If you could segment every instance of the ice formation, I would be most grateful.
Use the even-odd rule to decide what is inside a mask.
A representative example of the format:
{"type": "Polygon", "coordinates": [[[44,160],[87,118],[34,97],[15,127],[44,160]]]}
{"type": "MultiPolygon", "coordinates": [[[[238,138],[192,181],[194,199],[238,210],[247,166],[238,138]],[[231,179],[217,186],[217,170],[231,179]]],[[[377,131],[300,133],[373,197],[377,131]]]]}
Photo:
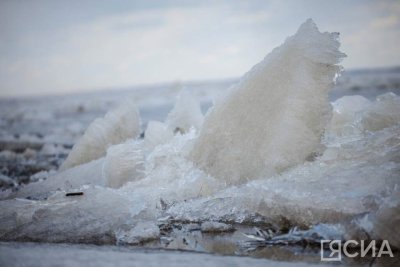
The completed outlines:
{"type": "Polygon", "coordinates": [[[129,181],[137,180],[143,178],[144,164],[144,156],[142,150],[142,143],[137,141],[130,140],[128,142],[112,146],[108,148],[106,157],[104,161],[102,170],[102,174],[106,182],[106,185],[110,187],[116,188],[120,187],[125,184],[129,181]]]}
{"type": "Polygon", "coordinates": [[[179,95],[173,108],[169,113],[164,123],[156,121],[150,121],[145,132],[144,148],[145,152],[149,153],[156,147],[166,143],[172,139],[175,134],[184,134],[189,132],[192,128],[199,132],[204,119],[201,110],[199,102],[187,91],[183,90],[179,95]]]}
{"type": "Polygon", "coordinates": [[[140,120],[138,110],[132,102],[128,101],[116,109],[109,112],[102,118],[96,119],[88,128],[82,137],[74,146],[68,157],[61,167],[60,169],[63,170],[103,157],[106,153],[108,147],[112,145],[121,143],[130,138],[136,138],[140,133],[140,120]]]}
{"type": "Polygon", "coordinates": [[[14,198],[12,197],[35,199],[45,199],[60,190],[65,191],[78,189],[85,185],[93,185],[106,186],[107,182],[106,180],[107,176],[103,175],[102,170],[103,170],[104,158],[102,158],[73,167],[50,176],[44,181],[34,182],[22,187],[17,191],[5,196],[7,198],[14,198]]]}
{"type": "MultiPolygon", "coordinates": [[[[198,222],[204,231],[228,231],[230,223],[270,223],[274,225],[298,225],[305,228],[316,225],[313,230],[333,229],[335,235],[345,239],[388,239],[394,247],[400,248],[400,200],[399,196],[400,172],[400,101],[397,95],[385,94],[372,101],[356,96],[343,97],[333,103],[333,118],[329,121],[330,107],[327,103],[326,94],[339,67],[335,65],[342,54],[337,51],[338,45],[334,34],[320,34],[309,20],[296,33],[245,76],[226,99],[216,105],[206,118],[200,133],[193,127],[186,127],[183,133],[173,131],[168,125],[180,125],[181,120],[149,123],[144,140],[131,138],[136,134],[127,134],[112,146],[99,141],[101,151],[93,162],[92,142],[78,146],[90,148],[75,163],[82,160],[82,164],[57,173],[43,181],[29,184],[0,202],[0,240],[29,240],[53,242],[125,243],[134,244],[160,237],[160,222],[171,220],[181,222],[198,222]],[[306,160],[310,153],[315,152],[320,145],[326,149],[306,160]],[[82,192],[80,196],[68,197],[65,192],[82,192]],[[252,178],[245,183],[239,178],[252,178]],[[324,228],[321,224],[331,225],[324,228]]],[[[124,124],[115,126],[118,120],[110,119],[104,129],[107,137],[111,126],[120,130],[134,117],[126,115],[118,122],[124,124]]]]}
{"type": "Polygon", "coordinates": [[[371,101],[362,96],[345,96],[339,99],[332,104],[333,108],[333,115],[331,120],[328,126],[328,131],[332,135],[328,137],[334,138],[336,137],[341,138],[345,137],[358,136],[360,133],[361,129],[354,124],[357,114],[370,107],[371,101]]]}
{"type": "Polygon", "coordinates": [[[377,97],[376,101],[371,107],[371,108],[366,110],[364,115],[360,121],[363,128],[367,131],[378,131],[385,128],[389,127],[397,123],[400,119],[400,97],[392,93],[388,93],[377,97]]]}
{"type": "Polygon", "coordinates": [[[204,118],[199,104],[190,93],[186,91],[182,91],[179,96],[173,109],[167,116],[166,123],[171,130],[175,132],[185,133],[189,131],[192,126],[197,130],[201,128],[204,118]]]}
{"type": "Polygon", "coordinates": [[[377,97],[376,101],[372,102],[361,96],[345,96],[339,99],[332,104],[334,109],[333,116],[327,128],[326,138],[346,139],[351,138],[359,138],[361,133],[366,132],[375,132],[394,125],[398,123],[400,119],[400,97],[392,93],[387,93],[377,97]]]}
{"type": "Polygon", "coordinates": [[[145,136],[144,145],[145,152],[149,152],[153,151],[153,149],[159,145],[164,144],[171,140],[173,137],[173,132],[167,127],[169,126],[164,123],[156,121],[150,121],[145,132],[145,136]]]}
{"type": "Polygon", "coordinates": [[[338,50],[340,44],[337,40],[338,33],[320,33],[311,19],[302,24],[294,36],[288,38],[283,45],[275,49],[245,75],[237,85],[232,88],[229,96],[215,105],[206,117],[202,129],[191,154],[191,158],[198,166],[214,176],[225,180],[229,183],[235,183],[270,175],[277,173],[302,162],[318,149],[323,131],[330,116],[330,108],[327,95],[340,68],[337,64],[345,55],[338,50]]]}

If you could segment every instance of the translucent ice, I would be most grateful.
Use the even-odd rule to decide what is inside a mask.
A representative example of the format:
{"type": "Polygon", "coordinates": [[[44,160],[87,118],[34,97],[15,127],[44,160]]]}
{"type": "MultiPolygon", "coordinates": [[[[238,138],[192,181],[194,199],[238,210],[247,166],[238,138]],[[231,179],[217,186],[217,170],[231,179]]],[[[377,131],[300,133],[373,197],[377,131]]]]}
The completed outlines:
{"type": "Polygon", "coordinates": [[[399,97],[392,94],[381,95],[373,102],[361,97],[344,97],[333,104],[333,118],[325,129],[330,109],[326,101],[326,92],[338,70],[335,64],[340,56],[334,34],[320,34],[309,20],[296,33],[245,76],[228,97],[217,104],[207,117],[199,133],[193,126],[183,133],[173,134],[167,123],[153,122],[149,124],[144,140],[130,140],[111,146],[96,160],[73,167],[49,177],[44,181],[29,184],[0,202],[0,240],[30,240],[54,242],[131,243],[143,242],[160,236],[157,221],[161,218],[169,218],[174,221],[201,223],[203,231],[229,231],[231,223],[272,223],[279,226],[296,225],[308,227],[325,223],[336,227],[313,227],[312,230],[324,236],[328,228],[347,238],[361,238],[387,239],[395,246],[400,247],[399,237],[400,132],[399,97]],[[80,191],[83,195],[70,197],[64,193],[80,191]],[[318,153],[307,157],[320,146],[325,148],[318,153]],[[353,127],[351,131],[344,130],[346,126],[353,127]],[[242,178],[252,178],[248,182],[242,178]],[[326,137],[320,140],[322,133],[326,137]]]}
{"type": "Polygon", "coordinates": [[[160,231],[158,227],[154,222],[150,221],[139,221],[134,227],[128,230],[119,229],[116,233],[117,244],[139,244],[143,242],[149,241],[154,239],[158,239],[160,235],[160,231]]]}
{"type": "Polygon", "coordinates": [[[341,141],[342,142],[349,139],[361,139],[364,133],[378,131],[397,124],[400,120],[400,97],[392,93],[388,93],[383,95],[378,96],[376,100],[372,102],[361,96],[345,96],[337,100],[332,104],[334,109],[333,116],[327,128],[325,136],[328,142],[341,141]]]}
{"type": "Polygon", "coordinates": [[[17,191],[10,195],[10,197],[37,199],[45,199],[57,191],[65,191],[77,189],[85,185],[98,185],[103,186],[107,185],[106,178],[102,173],[104,158],[100,158],[100,159],[76,166],[52,175],[45,180],[28,184],[22,187],[17,191]]]}
{"type": "Polygon", "coordinates": [[[132,140],[127,142],[109,147],[104,161],[102,170],[102,174],[106,182],[106,185],[110,187],[116,188],[120,187],[129,181],[137,180],[144,177],[144,155],[142,149],[142,142],[132,140]]]}
{"type": "Polygon", "coordinates": [[[127,201],[127,198],[112,189],[101,187],[82,188],[83,195],[74,197],[66,197],[63,191],[52,195],[49,199],[40,201],[34,201],[18,199],[1,201],[0,206],[2,210],[0,228],[0,235],[3,240],[25,240],[41,241],[46,240],[50,242],[75,242],[98,243],[106,243],[115,242],[116,239],[113,230],[117,230],[125,222],[131,218],[132,214],[130,207],[131,203],[127,201]]]}
{"type": "Polygon", "coordinates": [[[360,122],[364,130],[369,131],[378,131],[396,124],[400,121],[400,97],[392,93],[388,93],[378,97],[370,109],[365,110],[360,122]]]}
{"type": "Polygon", "coordinates": [[[64,170],[74,166],[89,162],[102,157],[106,154],[107,148],[112,145],[121,143],[130,138],[134,138],[138,136],[140,132],[140,120],[138,112],[134,104],[130,102],[127,102],[116,109],[109,112],[102,118],[96,119],[88,128],[82,137],[75,145],[60,169],[64,170]]]}
{"type": "Polygon", "coordinates": [[[324,128],[330,116],[330,107],[327,97],[327,93],[340,69],[337,64],[344,55],[338,49],[340,44],[337,40],[338,33],[320,33],[312,20],[308,20],[302,25],[294,36],[288,38],[283,45],[275,49],[262,61],[252,68],[231,91],[227,98],[216,104],[206,117],[199,137],[196,142],[190,157],[198,166],[214,176],[225,180],[229,183],[241,182],[263,176],[269,176],[302,162],[309,156],[318,149],[324,128]]]}
{"type": "Polygon", "coordinates": [[[357,119],[358,113],[369,108],[372,104],[369,100],[364,97],[356,95],[357,96],[345,96],[337,100],[332,104],[333,108],[333,115],[331,120],[327,128],[328,133],[326,135],[327,138],[358,137],[362,130],[357,123],[357,119]]]}
{"type": "Polygon", "coordinates": [[[157,121],[150,121],[145,132],[145,138],[144,143],[143,145],[146,152],[149,153],[156,147],[159,145],[165,144],[173,138],[173,134],[172,130],[167,127],[169,126],[165,124],[157,121]]]}
{"type": "MultiPolygon", "coordinates": [[[[184,221],[202,221],[206,220],[225,221],[234,221],[239,223],[260,221],[281,225],[288,221],[293,225],[302,225],[306,227],[318,223],[345,223],[366,214],[371,214],[368,220],[372,227],[364,230],[376,239],[391,239],[396,246],[400,245],[397,235],[390,237],[390,233],[398,232],[399,213],[400,155],[400,120],[396,125],[371,134],[367,133],[359,140],[349,140],[339,143],[329,144],[323,155],[310,162],[306,162],[272,177],[254,180],[239,186],[228,187],[209,197],[192,200],[175,205],[168,210],[169,215],[176,219],[184,221]]],[[[355,234],[355,238],[360,238],[361,231],[355,234]]],[[[348,235],[354,232],[354,229],[348,229],[348,235]]]]}
{"type": "Polygon", "coordinates": [[[166,123],[173,132],[179,132],[183,133],[188,132],[191,127],[193,127],[198,130],[201,128],[204,119],[201,110],[200,105],[192,95],[187,91],[182,91],[179,96],[173,109],[168,115],[167,120],[166,118],[166,123]]]}
{"type": "Polygon", "coordinates": [[[199,102],[187,91],[182,91],[179,95],[173,108],[169,113],[164,123],[156,121],[150,121],[145,132],[144,149],[146,153],[150,153],[155,148],[170,141],[173,137],[173,135],[178,133],[183,134],[188,133],[192,127],[197,131],[201,128],[203,121],[203,115],[201,111],[199,102]]]}

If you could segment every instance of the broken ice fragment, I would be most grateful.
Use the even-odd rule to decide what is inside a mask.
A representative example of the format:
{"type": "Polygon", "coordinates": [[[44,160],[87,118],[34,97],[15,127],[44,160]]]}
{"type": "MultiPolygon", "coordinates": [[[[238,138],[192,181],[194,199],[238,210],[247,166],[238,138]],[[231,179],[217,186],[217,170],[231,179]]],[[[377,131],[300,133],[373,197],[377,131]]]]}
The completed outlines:
{"type": "Polygon", "coordinates": [[[115,188],[118,188],[130,181],[138,180],[144,177],[144,156],[142,150],[142,142],[131,140],[130,141],[120,144],[112,146],[107,150],[107,154],[104,160],[102,171],[107,186],[115,188]]]}
{"type": "Polygon", "coordinates": [[[174,133],[178,132],[183,133],[187,133],[192,126],[197,130],[201,128],[204,119],[201,110],[199,102],[187,91],[182,91],[179,95],[176,102],[174,107],[167,117],[166,122],[168,126],[174,133]]]}
{"type": "Polygon", "coordinates": [[[341,68],[337,64],[345,55],[338,50],[340,44],[335,33],[320,33],[312,20],[307,20],[299,29],[295,35],[287,39],[284,44],[274,50],[244,75],[240,82],[232,88],[230,93],[226,98],[215,105],[205,118],[202,130],[189,157],[201,168],[217,178],[223,179],[230,183],[237,183],[263,176],[268,176],[305,161],[308,156],[317,150],[325,126],[330,116],[331,109],[327,97],[328,91],[332,86],[334,80],[341,68]]]}
{"type": "Polygon", "coordinates": [[[130,102],[127,102],[116,109],[108,112],[103,118],[99,118],[92,122],[79,141],[75,145],[65,161],[59,169],[63,170],[101,158],[105,155],[108,147],[112,145],[121,143],[130,138],[136,138],[140,133],[140,120],[138,111],[134,104],[130,102]]]}

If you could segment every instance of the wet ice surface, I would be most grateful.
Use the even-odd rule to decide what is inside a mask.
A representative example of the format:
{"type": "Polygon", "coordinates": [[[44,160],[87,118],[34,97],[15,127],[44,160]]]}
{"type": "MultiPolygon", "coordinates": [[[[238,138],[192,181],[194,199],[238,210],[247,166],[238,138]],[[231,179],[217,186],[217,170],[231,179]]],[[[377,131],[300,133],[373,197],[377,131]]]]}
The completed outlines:
{"type": "MultiPolygon", "coordinates": [[[[221,165],[221,156],[210,162],[200,160],[190,152],[205,148],[210,155],[218,149],[218,143],[197,142],[200,131],[210,129],[218,135],[222,130],[212,125],[223,125],[224,114],[235,114],[232,110],[241,107],[246,114],[246,97],[254,98],[260,94],[239,94],[244,90],[257,91],[264,82],[257,79],[257,72],[246,77],[237,90],[239,96],[229,99],[238,105],[221,104],[221,96],[232,81],[218,83],[188,84],[186,90],[194,96],[191,100],[179,101],[171,114],[167,116],[182,88],[179,84],[107,93],[96,93],[79,96],[37,98],[33,99],[1,100],[1,184],[18,189],[2,192],[0,234],[1,240],[111,244],[140,246],[259,256],[283,260],[290,258],[310,262],[319,262],[319,251],[310,235],[317,240],[324,238],[355,239],[388,239],[393,246],[399,247],[399,232],[400,114],[400,101],[398,96],[387,92],[399,93],[400,69],[383,70],[345,73],[330,94],[333,115],[322,128],[324,112],[318,113],[318,108],[330,105],[321,94],[313,99],[316,109],[308,112],[299,99],[314,98],[312,91],[292,99],[296,105],[285,105],[289,110],[283,124],[278,121],[269,121],[279,130],[266,138],[261,138],[250,129],[226,128],[236,137],[229,141],[234,149],[222,153],[228,160],[221,165]],[[55,173],[56,169],[65,159],[71,148],[94,118],[103,116],[126,97],[135,101],[142,119],[140,139],[133,139],[139,133],[133,130],[131,139],[108,139],[113,130],[104,125],[97,140],[116,140],[121,143],[101,142],[101,150],[86,154],[80,166],[67,166],[65,171],[55,173]],[[286,146],[286,153],[269,148],[277,158],[276,162],[267,162],[268,170],[261,169],[256,155],[251,155],[240,142],[251,134],[251,140],[264,139],[278,140],[282,144],[310,131],[316,137],[304,147],[305,151],[290,150],[294,146],[286,146]],[[255,235],[260,231],[272,232],[264,244],[275,240],[291,246],[276,246],[263,248],[263,244],[251,242],[242,234],[255,235]],[[227,179],[230,165],[239,172],[254,163],[255,173],[245,171],[247,179],[227,179]],[[199,101],[204,112],[215,98],[217,103],[214,114],[203,119],[195,102],[199,101]],[[245,165],[233,164],[238,157],[244,156],[245,165]],[[235,155],[231,151],[240,148],[247,155],[235,155]],[[17,184],[32,182],[23,188],[17,184]],[[189,130],[188,121],[195,127],[189,130]],[[284,124],[291,121],[296,127],[284,124]],[[78,193],[70,197],[65,193],[78,193]],[[225,168],[212,169],[219,165],[225,168]]],[[[273,95],[278,100],[290,99],[298,83],[305,82],[299,78],[310,74],[325,77],[322,71],[310,67],[305,74],[292,67],[293,83],[284,83],[283,95],[273,95]]],[[[86,153],[92,139],[87,137],[80,145],[86,153]]],[[[253,126],[263,122],[264,116],[260,116],[253,126]]],[[[276,159],[267,152],[265,160],[276,159]]],[[[272,59],[276,65],[284,65],[280,61],[272,59]]],[[[313,85],[313,78],[304,83],[313,85]]],[[[272,100],[270,105],[283,104],[272,100]]],[[[321,57],[328,63],[332,59],[321,57]]],[[[266,83],[276,84],[275,79],[266,83]]],[[[327,78],[337,69],[333,68],[327,78]]],[[[292,56],[297,54],[289,49],[292,56]]]]}
{"type": "Polygon", "coordinates": [[[134,249],[111,246],[105,246],[101,247],[92,245],[42,244],[27,243],[23,244],[19,243],[0,243],[0,266],[83,266],[88,267],[92,266],[96,267],[109,266],[179,266],[208,266],[212,267],[227,266],[276,266],[280,267],[293,266],[313,266],[313,265],[302,263],[279,262],[262,259],[254,259],[246,257],[222,256],[199,253],[176,251],[172,251],[141,249],[134,249]]]}

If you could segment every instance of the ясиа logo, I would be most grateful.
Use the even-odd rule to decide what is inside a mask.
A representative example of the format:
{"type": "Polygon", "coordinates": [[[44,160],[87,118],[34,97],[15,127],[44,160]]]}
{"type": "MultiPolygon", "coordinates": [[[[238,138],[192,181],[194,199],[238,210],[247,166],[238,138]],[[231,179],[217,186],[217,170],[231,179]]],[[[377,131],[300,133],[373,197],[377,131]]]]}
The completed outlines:
{"type": "Polygon", "coordinates": [[[383,240],[379,245],[375,240],[370,241],[360,240],[362,241],[352,240],[348,240],[344,242],[341,240],[321,240],[321,261],[341,261],[342,257],[342,253],[347,257],[352,258],[357,257],[361,257],[370,256],[379,258],[387,254],[390,257],[394,257],[389,243],[387,240],[383,240]]]}

